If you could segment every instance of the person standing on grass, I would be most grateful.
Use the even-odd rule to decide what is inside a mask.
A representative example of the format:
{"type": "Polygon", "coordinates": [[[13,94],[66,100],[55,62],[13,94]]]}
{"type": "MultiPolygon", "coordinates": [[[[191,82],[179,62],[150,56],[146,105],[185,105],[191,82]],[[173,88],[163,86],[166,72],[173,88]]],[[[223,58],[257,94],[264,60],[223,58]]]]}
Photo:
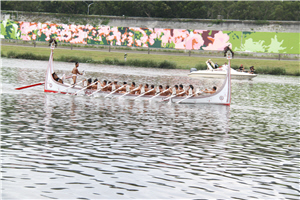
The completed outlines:
{"type": "Polygon", "coordinates": [[[83,75],[83,73],[81,73],[78,71],[79,63],[77,62],[75,62],[75,66],[72,71],[72,74],[73,84],[76,84],[76,79],[78,74],[83,75]]]}

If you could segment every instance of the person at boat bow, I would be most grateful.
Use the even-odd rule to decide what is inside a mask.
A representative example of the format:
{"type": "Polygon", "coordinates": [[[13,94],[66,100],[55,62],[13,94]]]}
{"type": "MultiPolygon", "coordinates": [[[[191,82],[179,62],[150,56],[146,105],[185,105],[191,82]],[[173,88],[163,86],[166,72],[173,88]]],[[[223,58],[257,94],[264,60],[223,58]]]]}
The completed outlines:
{"type": "Polygon", "coordinates": [[[209,90],[205,89],[203,92],[207,93],[212,94],[216,92],[217,88],[215,85],[212,89],[213,90],[209,90]]]}
{"type": "Polygon", "coordinates": [[[73,84],[76,84],[76,79],[78,74],[81,75],[83,75],[83,73],[81,73],[78,71],[79,63],[77,62],[75,62],[75,66],[72,71],[72,74],[73,84]]]}
{"type": "Polygon", "coordinates": [[[53,79],[58,82],[61,83],[63,83],[62,79],[59,78],[55,72],[52,74],[53,79]]]}

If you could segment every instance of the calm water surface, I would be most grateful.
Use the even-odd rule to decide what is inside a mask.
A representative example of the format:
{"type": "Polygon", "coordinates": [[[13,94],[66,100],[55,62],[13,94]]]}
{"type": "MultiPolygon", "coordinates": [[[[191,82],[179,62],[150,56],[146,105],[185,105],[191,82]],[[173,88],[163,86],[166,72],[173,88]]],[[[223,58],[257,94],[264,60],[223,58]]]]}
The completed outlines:
{"type": "MultiPolygon", "coordinates": [[[[299,87],[299,78],[284,76],[260,76],[251,81],[232,81],[232,106],[200,105],[182,105],[154,102],[97,98],[44,93],[42,86],[16,91],[15,87],[43,81],[47,62],[10,59],[2,59],[1,128],[1,147],[2,199],[246,199],[299,199],[299,87]]],[[[79,70],[86,70],[85,78],[93,78],[125,81],[146,82],[156,84],[192,83],[201,89],[222,83],[218,80],[192,80],[186,77],[188,70],[167,70],[81,64],[79,70]]],[[[55,62],[55,68],[59,76],[70,71],[74,64],[55,62]]]]}

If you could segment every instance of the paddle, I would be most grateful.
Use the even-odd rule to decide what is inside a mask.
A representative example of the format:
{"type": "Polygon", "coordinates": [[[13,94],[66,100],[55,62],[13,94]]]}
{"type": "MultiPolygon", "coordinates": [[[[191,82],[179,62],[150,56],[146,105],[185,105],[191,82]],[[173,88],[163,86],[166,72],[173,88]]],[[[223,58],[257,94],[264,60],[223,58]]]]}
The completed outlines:
{"type": "Polygon", "coordinates": [[[165,90],[152,97],[149,99],[148,98],[149,101],[154,98],[165,92],[169,90],[169,88],[165,90]]]}
{"type": "Polygon", "coordinates": [[[183,101],[196,95],[200,93],[202,93],[202,91],[200,91],[196,93],[188,96],[185,98],[175,103],[177,103],[178,104],[183,101]]]}
{"type": "Polygon", "coordinates": [[[154,88],[150,90],[134,98],[134,100],[152,91],[155,90],[154,88]]]}
{"type": "Polygon", "coordinates": [[[130,94],[130,93],[135,91],[139,89],[139,88],[140,87],[136,88],[133,90],[124,94],[117,98],[120,98],[128,94],[130,94]]]}
{"type": "Polygon", "coordinates": [[[178,94],[174,95],[173,95],[165,99],[164,99],[160,101],[165,101],[175,97],[179,95],[183,94],[187,91],[184,91],[178,94]]]}
{"type": "Polygon", "coordinates": [[[117,89],[116,89],[104,97],[106,98],[117,91],[126,86],[127,85],[124,85],[122,86],[117,89]]]}
{"type": "Polygon", "coordinates": [[[99,82],[95,82],[89,85],[74,93],[71,95],[76,95],[77,94],[81,91],[87,88],[88,87],[89,87],[96,84],[97,83],[99,82]]]}
{"type": "Polygon", "coordinates": [[[41,83],[37,83],[30,85],[24,86],[17,88],[14,89],[16,90],[20,90],[32,87],[40,85],[43,85],[45,83],[43,82],[39,82],[41,83]]]}
{"type": "Polygon", "coordinates": [[[72,87],[73,87],[78,84],[84,81],[84,80],[81,81],[75,84],[68,87],[61,91],[58,92],[61,93],[72,87]]]}
{"type": "Polygon", "coordinates": [[[105,85],[107,86],[102,87],[89,95],[87,96],[90,96],[98,92],[99,91],[100,91],[105,88],[111,85],[109,84],[105,85]]]}

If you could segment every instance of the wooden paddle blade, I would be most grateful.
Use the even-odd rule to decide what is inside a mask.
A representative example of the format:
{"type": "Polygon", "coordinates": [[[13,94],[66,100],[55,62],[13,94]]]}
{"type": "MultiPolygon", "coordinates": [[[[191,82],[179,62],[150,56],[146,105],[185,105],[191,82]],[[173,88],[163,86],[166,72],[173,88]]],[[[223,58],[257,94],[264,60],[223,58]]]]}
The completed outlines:
{"type": "Polygon", "coordinates": [[[20,90],[32,87],[40,85],[43,85],[44,83],[45,82],[41,82],[39,83],[38,83],[30,85],[24,86],[17,88],[14,89],[16,90],[20,90]]]}

